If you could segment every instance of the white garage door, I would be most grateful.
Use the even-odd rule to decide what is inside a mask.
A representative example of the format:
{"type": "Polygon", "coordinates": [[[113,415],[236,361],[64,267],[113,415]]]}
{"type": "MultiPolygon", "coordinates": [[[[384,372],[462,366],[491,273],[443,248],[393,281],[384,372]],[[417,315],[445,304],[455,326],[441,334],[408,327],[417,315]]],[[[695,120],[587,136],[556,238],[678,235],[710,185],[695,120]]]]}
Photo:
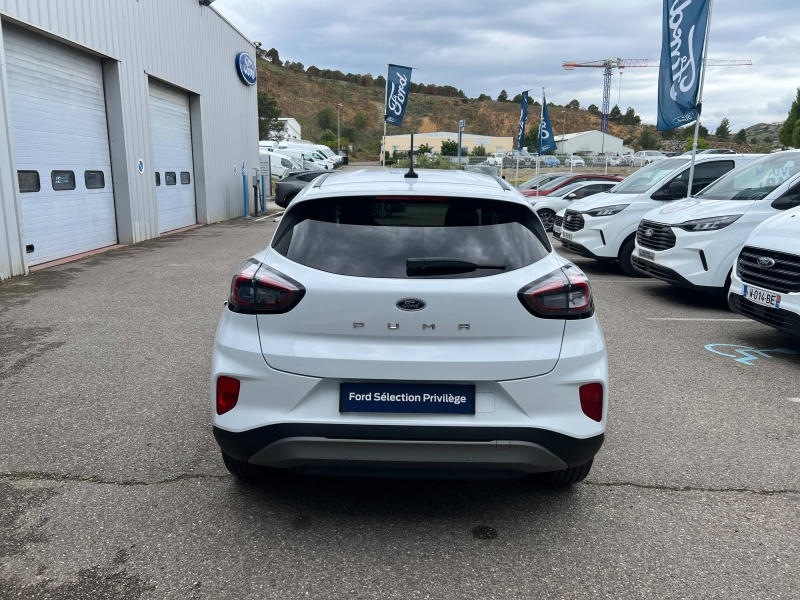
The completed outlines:
{"type": "Polygon", "coordinates": [[[191,128],[191,123],[188,94],[172,87],[151,79],[150,84],[150,111],[157,190],[159,234],[165,232],[195,224],[196,217],[191,128]]]}
{"type": "Polygon", "coordinates": [[[27,257],[32,265],[115,244],[117,236],[101,61],[97,58],[52,40],[4,23],[3,27],[12,123],[26,245],[33,245],[35,251],[27,257]]]}

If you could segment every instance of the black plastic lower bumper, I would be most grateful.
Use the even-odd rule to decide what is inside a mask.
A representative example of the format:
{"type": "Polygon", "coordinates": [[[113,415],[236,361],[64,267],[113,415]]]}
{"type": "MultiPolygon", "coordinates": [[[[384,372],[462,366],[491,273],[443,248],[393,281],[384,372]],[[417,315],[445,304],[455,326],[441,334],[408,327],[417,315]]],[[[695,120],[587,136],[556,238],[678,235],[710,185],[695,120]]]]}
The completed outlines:
{"type": "Polygon", "coordinates": [[[715,294],[719,294],[723,293],[725,288],[721,288],[706,286],[699,286],[689,281],[674,270],[640,258],[632,257],[631,260],[632,264],[635,269],[652,277],[671,284],[681,288],[715,294]]]}
{"type": "Polygon", "coordinates": [[[560,240],[563,247],[582,256],[595,259],[595,260],[603,262],[612,262],[618,259],[612,257],[598,256],[580,244],[567,240],[561,237],[560,240]]]}
{"type": "Polygon", "coordinates": [[[731,310],[756,321],[787,333],[800,337],[800,315],[778,308],[779,309],[759,305],[739,295],[730,294],[728,298],[728,303],[731,310]]]}
{"type": "Polygon", "coordinates": [[[522,427],[475,427],[409,426],[336,424],[286,423],[265,426],[242,432],[232,432],[214,427],[213,433],[222,451],[235,459],[246,462],[254,455],[277,440],[293,437],[321,437],[333,439],[460,441],[478,441],[513,440],[530,442],[544,447],[572,467],[584,464],[595,456],[604,442],[604,433],[584,440],[546,430],[522,427]]]}

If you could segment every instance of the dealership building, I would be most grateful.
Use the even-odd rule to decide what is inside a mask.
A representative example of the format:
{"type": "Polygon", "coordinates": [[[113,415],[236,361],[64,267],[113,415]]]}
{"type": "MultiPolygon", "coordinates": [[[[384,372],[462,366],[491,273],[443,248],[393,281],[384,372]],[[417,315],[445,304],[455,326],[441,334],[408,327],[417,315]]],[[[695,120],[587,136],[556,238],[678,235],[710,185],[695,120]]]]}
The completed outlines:
{"type": "Polygon", "coordinates": [[[136,243],[198,223],[211,223],[243,215],[243,176],[259,165],[256,75],[253,44],[209,5],[213,0],[80,0],[0,0],[0,216],[0,279],[27,273],[29,267],[114,245],[136,243]]]}

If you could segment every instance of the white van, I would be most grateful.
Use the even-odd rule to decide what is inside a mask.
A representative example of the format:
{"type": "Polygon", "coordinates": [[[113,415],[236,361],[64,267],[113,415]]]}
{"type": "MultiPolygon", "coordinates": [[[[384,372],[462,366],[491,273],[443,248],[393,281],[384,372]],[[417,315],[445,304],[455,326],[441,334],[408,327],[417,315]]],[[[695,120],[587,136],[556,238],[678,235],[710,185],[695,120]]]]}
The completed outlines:
{"type": "MultiPolygon", "coordinates": [[[[633,266],[643,273],[684,288],[715,293],[726,293],[731,281],[732,266],[748,237],[758,225],[788,209],[800,206],[800,151],[787,151],[769,155],[738,168],[686,201],[651,211],[644,216],[638,228],[636,247],[632,257],[633,266]]],[[[757,282],[764,286],[771,281],[778,283],[781,277],[793,278],[792,270],[783,265],[777,265],[764,253],[765,263],[757,282]]],[[[796,238],[794,246],[800,250],[800,238],[796,238]]],[[[715,155],[719,158],[732,155],[715,155]]],[[[754,273],[759,265],[751,269],[754,273]]]]}
{"type": "Polygon", "coordinates": [[[287,156],[297,159],[301,164],[303,169],[308,170],[331,169],[332,165],[328,162],[320,158],[317,158],[313,155],[318,153],[313,153],[306,150],[298,150],[286,148],[279,148],[278,152],[287,156]]]}
{"type": "Polygon", "coordinates": [[[335,165],[342,163],[342,157],[337,154],[329,147],[325,145],[319,144],[315,144],[314,148],[324,156],[334,162],[335,165]]]}
{"type": "MultiPolygon", "coordinates": [[[[565,212],[560,239],[564,247],[577,253],[601,261],[619,261],[624,272],[630,276],[643,276],[631,263],[637,229],[642,218],[646,213],[656,208],[663,208],[666,203],[686,198],[690,162],[689,158],[677,157],[658,160],[636,171],[608,192],[597,194],[585,199],[574,201],[565,212]]],[[[706,155],[697,157],[693,181],[693,193],[699,192],[720,177],[738,166],[763,155],[706,155]]]]}
{"type": "Polygon", "coordinates": [[[290,150],[293,151],[305,152],[311,155],[316,162],[320,163],[327,169],[333,169],[336,162],[319,150],[316,145],[309,142],[280,142],[277,149],[283,152],[290,150]]]}
{"type": "Polygon", "coordinates": [[[266,175],[271,171],[271,177],[281,179],[286,172],[290,171],[303,170],[302,163],[296,159],[280,153],[267,151],[263,147],[260,152],[260,168],[261,174],[266,175]]]}

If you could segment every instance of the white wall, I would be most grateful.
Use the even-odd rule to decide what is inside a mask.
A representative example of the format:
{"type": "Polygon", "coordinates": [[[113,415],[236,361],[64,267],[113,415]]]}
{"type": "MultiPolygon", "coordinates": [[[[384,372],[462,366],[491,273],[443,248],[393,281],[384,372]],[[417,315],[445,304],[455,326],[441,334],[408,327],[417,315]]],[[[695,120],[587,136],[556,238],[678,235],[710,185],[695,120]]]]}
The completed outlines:
{"type": "MultiPolygon", "coordinates": [[[[248,171],[258,164],[258,132],[256,86],[244,86],[235,69],[235,55],[242,50],[254,55],[253,45],[212,8],[200,6],[197,0],[0,0],[0,18],[85,50],[103,59],[119,242],[134,243],[158,236],[157,210],[147,87],[150,76],[189,92],[191,101],[198,221],[206,224],[243,215],[241,165],[244,160],[248,171]],[[141,176],[135,167],[139,159],[145,160],[145,172],[141,176]]],[[[19,201],[9,124],[4,52],[0,77],[0,214],[0,278],[25,273],[25,257],[20,232],[19,201]]]]}
{"type": "Polygon", "coordinates": [[[560,136],[556,136],[556,143],[559,153],[566,154],[582,153],[597,154],[603,153],[618,154],[623,154],[623,140],[617,137],[607,134],[603,135],[601,131],[591,131],[572,137],[568,137],[564,142],[560,141],[560,136]]]}

